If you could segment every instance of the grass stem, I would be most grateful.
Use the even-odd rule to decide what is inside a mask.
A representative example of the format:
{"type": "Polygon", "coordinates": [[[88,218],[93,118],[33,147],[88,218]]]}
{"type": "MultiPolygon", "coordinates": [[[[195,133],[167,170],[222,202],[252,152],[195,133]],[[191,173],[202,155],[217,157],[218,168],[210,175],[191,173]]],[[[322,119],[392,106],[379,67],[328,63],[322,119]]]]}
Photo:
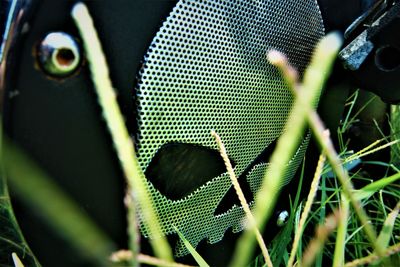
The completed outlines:
{"type": "MultiPolygon", "coordinates": [[[[256,193],[254,209],[254,216],[259,229],[264,228],[266,222],[269,218],[274,207],[287,169],[287,165],[290,161],[299,145],[303,137],[306,124],[306,119],[308,107],[316,104],[327,76],[340,46],[341,42],[338,36],[334,34],[329,34],[318,45],[310,65],[307,69],[305,75],[305,81],[301,97],[296,97],[282,133],[277,142],[275,150],[270,159],[270,164],[265,173],[260,190],[256,193]]],[[[232,262],[232,266],[244,266],[248,263],[253,251],[255,243],[253,232],[245,231],[239,240],[232,262]]],[[[289,81],[289,85],[296,78],[290,70],[286,68],[288,75],[284,75],[284,79],[289,81]]]]}
{"type": "MultiPolygon", "coordinates": [[[[113,141],[115,149],[128,185],[127,192],[129,198],[133,198],[133,201],[128,201],[128,214],[129,224],[134,226],[137,225],[134,221],[136,212],[135,206],[138,202],[143,218],[144,226],[148,228],[151,234],[150,241],[153,249],[156,256],[164,260],[169,261],[173,259],[171,250],[165,236],[161,234],[159,220],[153,206],[152,200],[149,194],[145,177],[138,163],[134,149],[134,145],[125,125],[124,120],[116,99],[116,95],[110,79],[108,67],[93,21],[85,4],[78,3],[73,7],[72,16],[78,28],[83,40],[83,44],[88,59],[94,85],[102,111],[113,141]]],[[[137,239],[138,234],[136,229],[129,227],[130,243],[130,249],[137,254],[139,252],[137,239]]]]}
{"type": "Polygon", "coordinates": [[[221,157],[222,157],[226,167],[232,183],[239,199],[246,216],[249,226],[249,230],[254,231],[257,241],[260,247],[265,260],[268,267],[273,267],[273,265],[267,248],[261,234],[258,229],[254,218],[252,214],[243,192],[241,188],[230,161],[225,147],[219,135],[214,131],[212,131],[211,134],[215,139],[220,151],[221,157]]]}
{"type": "Polygon", "coordinates": [[[294,263],[296,253],[300,239],[303,233],[306,221],[311,209],[315,196],[317,192],[320,179],[323,169],[325,162],[325,156],[321,153],[318,163],[311,185],[311,189],[310,189],[304,209],[301,216],[299,224],[296,226],[298,230],[296,232],[294,239],[290,256],[287,267],[292,267],[294,263]]]}
{"type": "Polygon", "coordinates": [[[167,261],[150,256],[142,254],[139,254],[137,257],[139,263],[148,265],[153,266],[173,267],[195,267],[193,266],[187,265],[174,262],[167,261]]]}
{"type": "Polygon", "coordinates": [[[319,253],[321,252],[328,237],[335,229],[340,218],[340,212],[335,211],[325,219],[325,224],[317,227],[316,234],[314,238],[310,242],[308,246],[303,255],[303,258],[300,266],[305,267],[311,266],[314,261],[319,253]]]}
{"type": "Polygon", "coordinates": [[[378,246],[376,233],[371,224],[368,216],[362,207],[361,204],[353,194],[354,188],[350,180],[350,178],[346,170],[342,166],[342,164],[330,138],[326,138],[323,134],[325,129],[321,120],[315,112],[310,110],[308,115],[309,122],[315,136],[322,148],[325,152],[327,158],[331,165],[332,169],[336,174],[342,186],[342,190],[352,205],[356,214],[363,225],[364,226],[364,230],[373,248],[381,255],[382,249],[378,246]]]}
{"type": "MultiPolygon", "coordinates": [[[[312,102],[304,102],[304,89],[315,86],[316,81],[328,73],[325,73],[318,77],[318,66],[324,63],[318,63],[315,67],[309,66],[313,69],[307,72],[306,73],[302,85],[298,84],[293,88],[291,88],[296,99],[303,99],[303,103],[302,108],[304,109],[305,115],[315,137],[325,154],[333,170],[336,174],[342,186],[342,190],[352,205],[360,221],[364,226],[364,230],[371,244],[380,256],[383,250],[378,246],[376,233],[371,224],[369,218],[359,202],[352,193],[354,189],[347,171],[342,166],[341,160],[334,147],[331,139],[324,134],[326,129],[322,121],[314,109],[313,110],[312,102]]],[[[279,60],[270,60],[273,64],[279,68],[284,77],[290,75],[291,69],[289,64],[285,56],[282,53],[279,57],[279,60]]],[[[290,82],[289,87],[294,82],[290,82]]],[[[328,69],[324,68],[326,72],[328,69]]]]}
{"type": "Polygon", "coordinates": [[[66,240],[70,243],[72,247],[84,257],[93,261],[100,265],[106,265],[108,255],[115,249],[115,245],[102,230],[84,213],[79,205],[70,199],[57,184],[22,151],[5,138],[2,145],[4,150],[1,154],[0,162],[4,162],[9,183],[13,188],[15,193],[33,210],[40,210],[40,214],[45,218],[47,223],[61,235],[66,240]]]}
{"type": "Polygon", "coordinates": [[[349,214],[349,202],[347,198],[343,195],[341,195],[341,199],[340,212],[341,215],[338,223],[338,227],[335,245],[335,248],[333,262],[333,267],[339,267],[343,266],[345,258],[345,249],[346,241],[347,229],[349,214]]]}
{"type": "Polygon", "coordinates": [[[345,264],[344,267],[351,267],[364,266],[378,261],[381,260],[386,257],[400,253],[400,243],[390,246],[390,247],[383,251],[383,256],[380,256],[375,253],[370,254],[369,256],[354,260],[345,264]]]}

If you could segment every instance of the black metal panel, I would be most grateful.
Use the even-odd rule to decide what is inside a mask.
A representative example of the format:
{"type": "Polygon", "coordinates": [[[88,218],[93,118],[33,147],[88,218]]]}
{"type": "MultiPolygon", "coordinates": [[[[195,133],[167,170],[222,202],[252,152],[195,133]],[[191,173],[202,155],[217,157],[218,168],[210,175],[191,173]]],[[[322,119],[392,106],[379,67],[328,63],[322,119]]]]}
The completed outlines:
{"type": "MultiPolygon", "coordinates": [[[[58,1],[48,0],[39,2],[29,25],[24,26],[30,30],[20,39],[18,52],[13,59],[15,67],[9,70],[9,77],[6,94],[5,121],[6,131],[13,141],[19,145],[70,195],[121,248],[126,248],[126,229],[125,214],[123,205],[124,183],[92,86],[86,62],[77,73],[65,79],[56,79],[45,75],[36,62],[36,46],[46,34],[53,31],[64,31],[80,39],[69,13],[75,1],[58,1]]],[[[131,131],[134,124],[133,91],[135,75],[145,51],[158,27],[173,5],[175,1],[117,0],[111,5],[105,1],[86,1],[92,11],[110,66],[112,79],[119,95],[119,100],[127,119],[127,125],[131,131]]],[[[50,229],[40,216],[40,211],[31,211],[16,199],[14,203],[17,217],[27,240],[34,252],[45,266],[80,266],[86,263],[77,252],[67,246],[57,234],[50,229]]]]}

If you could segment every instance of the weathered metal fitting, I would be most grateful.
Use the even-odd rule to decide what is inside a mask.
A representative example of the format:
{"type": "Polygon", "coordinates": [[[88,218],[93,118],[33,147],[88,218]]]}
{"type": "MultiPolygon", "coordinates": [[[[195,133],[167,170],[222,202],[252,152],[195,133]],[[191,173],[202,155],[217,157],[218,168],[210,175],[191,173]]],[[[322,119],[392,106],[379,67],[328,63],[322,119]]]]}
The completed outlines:
{"type": "Polygon", "coordinates": [[[66,33],[62,32],[52,32],[45,36],[45,37],[41,42],[39,46],[38,53],[38,59],[41,65],[45,72],[51,75],[60,77],[64,77],[69,75],[73,73],[78,67],[81,60],[81,52],[79,46],[75,40],[72,36],[66,33]]]}

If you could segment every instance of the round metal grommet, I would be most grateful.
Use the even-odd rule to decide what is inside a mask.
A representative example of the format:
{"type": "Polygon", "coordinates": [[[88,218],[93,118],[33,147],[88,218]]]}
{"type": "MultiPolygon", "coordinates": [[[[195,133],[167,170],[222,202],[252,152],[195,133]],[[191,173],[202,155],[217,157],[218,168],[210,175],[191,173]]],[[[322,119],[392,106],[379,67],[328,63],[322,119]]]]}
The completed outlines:
{"type": "Polygon", "coordinates": [[[289,214],[288,211],[284,210],[286,211],[281,211],[278,216],[277,222],[277,226],[281,227],[285,225],[287,222],[289,218],[289,214]]]}
{"type": "Polygon", "coordinates": [[[44,39],[40,43],[38,51],[38,59],[44,71],[48,74],[54,76],[60,77],[64,77],[69,75],[75,72],[78,67],[81,60],[81,52],[79,46],[75,40],[72,36],[66,33],[62,32],[53,32],[46,35],[44,39]]]}

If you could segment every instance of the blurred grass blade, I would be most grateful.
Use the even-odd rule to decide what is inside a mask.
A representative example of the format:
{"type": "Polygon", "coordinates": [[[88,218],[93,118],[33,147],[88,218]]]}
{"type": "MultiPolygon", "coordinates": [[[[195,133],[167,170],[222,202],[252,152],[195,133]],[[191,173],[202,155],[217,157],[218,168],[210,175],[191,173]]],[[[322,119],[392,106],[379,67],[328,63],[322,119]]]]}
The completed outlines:
{"type": "Polygon", "coordinates": [[[383,248],[387,248],[389,244],[392,234],[395,222],[400,210],[400,202],[398,202],[395,208],[390,212],[385,221],[381,231],[378,237],[378,244],[383,248]]]}
{"type": "MultiPolygon", "coordinates": [[[[276,148],[270,159],[270,165],[266,172],[260,189],[255,197],[254,214],[257,223],[258,229],[263,229],[275,205],[282,184],[282,180],[286,172],[288,163],[293,156],[302,138],[305,129],[308,110],[316,104],[321,92],[324,83],[329,73],[341,43],[340,39],[337,34],[329,34],[320,41],[316,49],[310,64],[304,75],[304,80],[301,88],[290,88],[294,90],[300,89],[294,103],[287,120],[282,134],[277,142],[276,148]]],[[[255,237],[253,233],[249,231],[245,231],[239,240],[231,264],[233,266],[244,266],[249,263],[251,257],[255,246],[255,237]]],[[[283,62],[283,57],[269,58],[271,62],[274,61],[277,65],[283,62]]],[[[274,55],[277,55],[276,50],[274,55]]]]}
{"type": "MultiPolygon", "coordinates": [[[[327,194],[326,177],[324,174],[321,178],[320,193],[321,194],[320,199],[321,206],[320,206],[319,210],[317,210],[319,216],[318,220],[318,224],[323,224],[326,216],[326,208],[327,194]]],[[[323,254],[321,253],[319,254],[318,254],[316,259],[315,262],[316,266],[322,266],[323,256],[323,254]]]]}
{"type": "MultiPolygon", "coordinates": [[[[349,262],[344,265],[344,267],[348,267],[365,266],[381,260],[384,258],[380,257],[374,253],[372,253],[366,257],[357,259],[353,261],[349,262]]],[[[383,254],[384,257],[388,257],[394,255],[398,255],[400,252],[400,243],[398,243],[386,249],[383,254]]],[[[386,265],[388,267],[393,265],[386,265]]],[[[385,265],[381,265],[384,266],[386,266],[385,265]]],[[[397,265],[395,265],[395,266],[399,266],[397,265]]]]}
{"type": "Polygon", "coordinates": [[[344,194],[341,195],[341,200],[340,211],[341,215],[339,219],[336,239],[335,246],[333,263],[332,267],[339,267],[344,265],[345,256],[346,238],[347,232],[347,228],[349,216],[349,209],[350,207],[348,199],[346,198],[344,194]]]}
{"type": "Polygon", "coordinates": [[[36,267],[41,266],[29,247],[21,231],[16,218],[14,214],[7,186],[6,179],[7,175],[6,174],[4,158],[4,140],[1,125],[0,127],[0,165],[0,264],[9,260],[10,256],[14,253],[19,254],[27,265],[31,267],[36,267]]]}
{"type": "Polygon", "coordinates": [[[138,254],[138,261],[146,266],[153,266],[172,267],[195,267],[193,266],[187,265],[174,262],[168,262],[164,260],[150,256],[142,254],[138,254]]]}
{"type": "Polygon", "coordinates": [[[56,230],[64,238],[80,253],[86,258],[94,260],[100,264],[104,265],[107,261],[107,259],[115,247],[113,243],[91,220],[87,215],[83,213],[81,208],[66,195],[29,157],[15,146],[4,140],[3,147],[5,156],[0,160],[4,160],[6,171],[8,175],[10,185],[23,201],[33,209],[38,210],[46,220],[46,222],[56,230]]]}
{"type": "Polygon", "coordinates": [[[24,266],[22,262],[19,258],[16,253],[12,253],[12,257],[14,265],[14,267],[24,267],[24,266]]]}
{"type": "Polygon", "coordinates": [[[180,238],[183,242],[186,247],[200,267],[209,267],[209,266],[205,260],[202,257],[195,249],[185,237],[175,226],[174,228],[175,230],[178,234],[180,238]]]}
{"type": "MultiPolygon", "coordinates": [[[[83,44],[89,63],[92,78],[94,85],[95,91],[98,97],[98,101],[111,136],[123,172],[127,181],[128,193],[126,200],[128,212],[129,237],[130,239],[129,244],[130,248],[134,253],[138,253],[139,249],[138,239],[136,229],[136,205],[140,207],[140,212],[143,217],[142,225],[150,232],[150,236],[149,241],[156,256],[167,261],[173,261],[171,249],[165,237],[162,233],[160,223],[151,198],[145,176],[139,165],[135,152],[133,142],[126,127],[122,113],[116,99],[116,95],[110,78],[109,71],[106,59],[102,49],[100,41],[91,16],[85,4],[81,3],[77,3],[73,8],[71,14],[83,40],[83,44]]],[[[133,260],[137,258],[134,255],[133,260]]]]}
{"type": "Polygon", "coordinates": [[[303,258],[300,266],[305,267],[311,266],[317,257],[317,256],[322,250],[327,240],[329,235],[334,231],[337,226],[337,224],[340,219],[340,212],[335,211],[326,218],[325,224],[317,227],[316,233],[314,238],[310,241],[308,246],[303,254],[303,258]]]}
{"type": "Polygon", "coordinates": [[[374,194],[385,187],[395,182],[400,179],[400,173],[399,173],[394,174],[394,175],[380,179],[360,189],[354,191],[354,195],[357,200],[364,200],[369,198],[374,194]]]}

